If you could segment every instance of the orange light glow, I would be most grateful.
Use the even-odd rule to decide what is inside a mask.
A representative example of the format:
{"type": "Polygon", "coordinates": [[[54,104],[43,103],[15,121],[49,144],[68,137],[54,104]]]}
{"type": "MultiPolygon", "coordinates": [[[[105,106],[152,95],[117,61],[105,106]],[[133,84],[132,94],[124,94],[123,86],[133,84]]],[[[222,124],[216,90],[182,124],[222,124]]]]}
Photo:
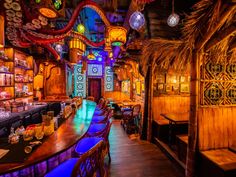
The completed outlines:
{"type": "Polygon", "coordinates": [[[39,11],[43,16],[50,18],[56,18],[57,17],[57,13],[54,11],[48,8],[40,8],[39,11]]]}

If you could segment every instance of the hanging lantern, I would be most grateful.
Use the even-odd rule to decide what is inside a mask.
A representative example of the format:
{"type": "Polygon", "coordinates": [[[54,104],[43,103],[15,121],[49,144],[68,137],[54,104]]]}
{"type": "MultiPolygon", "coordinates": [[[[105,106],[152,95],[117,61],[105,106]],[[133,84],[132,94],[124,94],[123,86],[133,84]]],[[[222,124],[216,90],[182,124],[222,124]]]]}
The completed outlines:
{"type": "Polygon", "coordinates": [[[61,53],[63,49],[61,44],[56,44],[55,49],[57,52],[61,53]]]}
{"type": "Polygon", "coordinates": [[[70,62],[73,64],[77,63],[82,59],[82,55],[85,51],[86,49],[86,45],[80,40],[76,38],[74,38],[69,42],[70,54],[70,62]]]}
{"type": "Polygon", "coordinates": [[[129,23],[131,28],[138,31],[140,29],[144,26],[145,22],[145,20],[144,16],[141,12],[137,11],[136,11],[130,16],[129,23]]]}
{"type": "Polygon", "coordinates": [[[174,26],[178,25],[179,21],[179,15],[175,14],[177,13],[173,13],[168,17],[167,22],[167,24],[171,27],[176,27],[174,26]]]}
{"type": "Polygon", "coordinates": [[[79,24],[77,27],[77,31],[82,34],[86,33],[85,32],[85,28],[83,24],[79,24]]]}
{"type": "Polygon", "coordinates": [[[174,11],[174,0],[172,0],[172,14],[168,17],[167,22],[167,24],[171,27],[176,27],[174,26],[178,25],[179,21],[180,20],[179,15],[177,15],[174,11]]]}
{"type": "Polygon", "coordinates": [[[45,7],[41,8],[40,7],[39,12],[44,16],[50,18],[56,18],[57,17],[57,13],[51,9],[47,8],[43,8],[45,7]]]}
{"type": "Polygon", "coordinates": [[[69,44],[69,48],[72,49],[77,49],[77,52],[82,55],[85,51],[86,50],[86,46],[80,39],[74,38],[71,40],[70,40],[69,44]]]}
{"type": "Polygon", "coordinates": [[[110,42],[112,46],[121,46],[125,44],[126,42],[126,37],[127,31],[124,27],[116,26],[108,26],[107,29],[107,37],[110,42]]]}
{"type": "Polygon", "coordinates": [[[64,17],[65,17],[65,0],[34,0],[31,5],[37,7],[39,12],[45,17],[49,18],[64,17]]]}

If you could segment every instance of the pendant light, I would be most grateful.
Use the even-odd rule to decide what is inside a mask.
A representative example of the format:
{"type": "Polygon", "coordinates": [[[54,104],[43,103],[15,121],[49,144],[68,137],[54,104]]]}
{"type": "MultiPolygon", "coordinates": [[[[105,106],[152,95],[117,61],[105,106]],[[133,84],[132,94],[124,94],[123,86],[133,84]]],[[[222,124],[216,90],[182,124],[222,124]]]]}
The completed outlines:
{"type": "Polygon", "coordinates": [[[174,12],[174,0],[172,0],[172,12],[170,16],[169,16],[167,20],[167,24],[171,27],[176,27],[174,26],[178,25],[179,21],[180,20],[179,15],[174,12]]]}

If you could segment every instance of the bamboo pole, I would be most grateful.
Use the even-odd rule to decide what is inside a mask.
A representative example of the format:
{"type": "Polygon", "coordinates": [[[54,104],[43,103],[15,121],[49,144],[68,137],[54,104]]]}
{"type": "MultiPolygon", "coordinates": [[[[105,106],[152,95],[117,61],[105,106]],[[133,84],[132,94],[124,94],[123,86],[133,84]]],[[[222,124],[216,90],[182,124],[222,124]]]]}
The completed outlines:
{"type": "Polygon", "coordinates": [[[199,52],[195,50],[193,50],[193,56],[191,62],[191,69],[190,74],[191,78],[190,85],[190,107],[189,124],[188,139],[187,158],[186,165],[186,169],[185,174],[186,172],[186,177],[194,177],[195,171],[195,167],[197,142],[197,125],[198,119],[197,115],[199,100],[199,92],[200,72],[199,74],[200,67],[199,62],[200,64],[200,57],[202,56],[203,52],[201,51],[199,52]]]}

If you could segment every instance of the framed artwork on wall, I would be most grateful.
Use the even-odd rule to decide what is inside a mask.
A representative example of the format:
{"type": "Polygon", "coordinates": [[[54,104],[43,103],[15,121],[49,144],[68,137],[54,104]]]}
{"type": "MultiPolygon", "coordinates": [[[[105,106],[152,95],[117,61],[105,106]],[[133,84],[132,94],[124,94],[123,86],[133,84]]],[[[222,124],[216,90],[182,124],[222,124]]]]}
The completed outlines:
{"type": "Polygon", "coordinates": [[[183,83],[181,84],[180,85],[180,92],[183,93],[189,93],[190,91],[189,83],[183,83]]]}

